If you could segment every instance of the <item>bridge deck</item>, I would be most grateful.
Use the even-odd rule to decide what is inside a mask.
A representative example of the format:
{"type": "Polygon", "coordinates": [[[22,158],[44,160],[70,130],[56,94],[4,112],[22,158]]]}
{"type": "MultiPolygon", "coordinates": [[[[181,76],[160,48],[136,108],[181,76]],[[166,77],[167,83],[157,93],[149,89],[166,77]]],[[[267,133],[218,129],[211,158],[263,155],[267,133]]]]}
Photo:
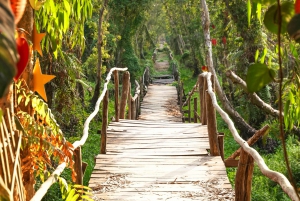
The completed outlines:
{"type": "Polygon", "coordinates": [[[208,155],[209,144],[208,140],[207,127],[200,124],[186,124],[174,122],[181,117],[175,117],[165,105],[170,103],[163,102],[171,99],[168,94],[173,94],[172,89],[176,92],[175,87],[169,86],[160,86],[160,92],[165,91],[165,93],[151,93],[156,90],[157,85],[149,86],[149,90],[144,100],[141,117],[145,120],[120,120],[120,122],[113,122],[108,126],[107,155],[99,154],[96,159],[96,165],[90,179],[89,186],[93,189],[96,200],[129,200],[127,201],[154,200],[233,200],[231,185],[228,180],[225,167],[221,157],[213,157],[208,155]]]}

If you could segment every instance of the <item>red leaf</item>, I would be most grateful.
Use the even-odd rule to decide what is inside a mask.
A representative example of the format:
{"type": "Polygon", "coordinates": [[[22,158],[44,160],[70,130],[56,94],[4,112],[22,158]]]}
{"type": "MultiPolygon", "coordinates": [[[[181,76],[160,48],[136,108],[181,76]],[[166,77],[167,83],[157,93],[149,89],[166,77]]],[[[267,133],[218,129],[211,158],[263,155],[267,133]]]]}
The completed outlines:
{"type": "Polygon", "coordinates": [[[295,14],[299,14],[300,12],[300,0],[296,0],[295,3],[295,14]]]}
{"type": "Polygon", "coordinates": [[[227,41],[225,36],[223,36],[222,39],[223,44],[226,45],[227,41]]]}
{"type": "Polygon", "coordinates": [[[17,24],[19,22],[23,15],[26,5],[27,1],[25,0],[10,0],[11,3],[11,7],[15,17],[15,24],[17,24]]]}
{"type": "Polygon", "coordinates": [[[29,46],[26,39],[21,37],[16,39],[17,48],[20,58],[17,64],[17,73],[15,77],[13,78],[16,80],[18,79],[26,67],[28,63],[29,59],[29,46]]]}

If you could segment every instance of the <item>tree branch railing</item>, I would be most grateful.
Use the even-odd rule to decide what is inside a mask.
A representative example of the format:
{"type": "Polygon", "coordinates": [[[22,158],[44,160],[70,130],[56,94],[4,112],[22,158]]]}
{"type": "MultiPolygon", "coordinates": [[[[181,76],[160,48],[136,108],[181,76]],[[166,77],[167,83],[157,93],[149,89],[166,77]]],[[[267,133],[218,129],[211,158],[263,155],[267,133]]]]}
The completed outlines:
{"type": "MultiPolygon", "coordinates": [[[[89,125],[92,119],[97,115],[99,111],[100,105],[103,99],[108,100],[108,84],[111,79],[113,73],[115,72],[121,71],[125,71],[128,69],[126,68],[116,68],[116,67],[111,69],[106,78],[103,90],[95,105],[95,109],[89,116],[86,120],[84,124],[83,134],[82,138],[78,141],[74,142],[73,145],[74,150],[79,150],[79,152],[81,148],[85,143],[89,135],[88,133],[89,129],[89,125]]],[[[64,162],[58,165],[58,166],[45,182],[43,183],[32,198],[31,201],[38,201],[42,199],[44,197],[48,190],[52,185],[53,184],[57,182],[57,178],[63,171],[66,167],[66,162],[64,162]]],[[[81,179],[82,182],[83,173],[81,168],[78,168],[77,175],[77,182],[81,179]]],[[[80,165],[81,167],[82,162],[80,155],[79,155],[80,158],[75,159],[76,163],[75,166],[80,165]]],[[[73,156],[75,157],[79,156],[78,154],[73,156]]],[[[115,74],[116,77],[116,72],[115,74]]]]}
{"type": "Polygon", "coordinates": [[[203,111],[206,111],[206,116],[207,120],[209,137],[211,153],[213,155],[217,155],[221,153],[222,145],[219,145],[221,140],[217,140],[221,138],[215,130],[214,131],[214,126],[208,126],[212,123],[213,125],[216,120],[210,119],[211,114],[215,113],[215,109],[220,114],[223,119],[227,124],[235,140],[235,141],[242,147],[229,157],[230,160],[236,157],[240,154],[240,159],[238,163],[238,168],[236,176],[235,192],[236,196],[236,200],[250,200],[251,196],[251,188],[253,168],[254,162],[256,163],[263,174],[270,179],[275,182],[279,184],[283,190],[292,200],[299,201],[298,196],[293,187],[289,181],[283,174],[269,169],[260,155],[256,150],[250,147],[251,143],[255,142],[270,129],[268,125],[264,127],[255,133],[255,135],[251,138],[247,142],[241,138],[237,130],[234,125],[233,121],[229,118],[228,114],[224,112],[218,104],[214,91],[214,82],[210,72],[206,72],[199,75],[199,92],[202,96],[200,104],[201,104],[201,120],[203,121],[204,116],[202,115],[203,111]],[[213,107],[213,109],[209,107],[210,103],[213,107]],[[219,149],[216,153],[216,146],[219,149]]]}

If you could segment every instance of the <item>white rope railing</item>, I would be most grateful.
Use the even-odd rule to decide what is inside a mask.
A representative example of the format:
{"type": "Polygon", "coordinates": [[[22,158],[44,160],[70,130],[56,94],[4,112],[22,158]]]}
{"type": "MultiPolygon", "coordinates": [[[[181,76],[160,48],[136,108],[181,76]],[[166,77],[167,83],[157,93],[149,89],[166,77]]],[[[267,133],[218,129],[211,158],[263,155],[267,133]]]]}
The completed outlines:
{"type": "Polygon", "coordinates": [[[134,101],[138,98],[138,96],[140,93],[140,87],[139,83],[135,80],[135,83],[137,87],[136,86],[135,95],[136,96],[132,97],[133,102],[134,101]]]}
{"type": "MultiPolygon", "coordinates": [[[[128,69],[126,68],[119,68],[115,67],[111,69],[106,78],[103,90],[95,105],[95,109],[89,116],[86,120],[84,124],[83,135],[81,139],[82,140],[76,141],[73,143],[74,150],[80,146],[84,145],[88,137],[88,135],[89,125],[92,119],[96,116],[99,111],[100,105],[104,97],[108,87],[108,84],[111,78],[112,74],[115,70],[120,71],[125,71],[128,69]]],[[[44,196],[53,183],[57,182],[57,178],[62,172],[65,168],[66,167],[66,163],[64,162],[59,165],[58,166],[48,179],[41,185],[39,189],[32,198],[31,201],[40,201],[44,196]]]]}
{"type": "Polygon", "coordinates": [[[249,146],[247,142],[241,138],[236,129],[233,122],[229,117],[227,113],[223,111],[219,105],[218,106],[217,100],[212,88],[211,75],[213,75],[209,72],[205,72],[205,73],[200,74],[207,79],[208,91],[208,92],[211,97],[213,105],[218,112],[226,123],[227,123],[228,127],[232,134],[235,140],[244,150],[245,151],[252,156],[257,164],[261,171],[264,175],[280,185],[284,192],[294,201],[299,201],[299,200],[298,196],[293,187],[289,181],[283,174],[269,169],[267,165],[265,163],[263,159],[257,151],[249,146]]]}

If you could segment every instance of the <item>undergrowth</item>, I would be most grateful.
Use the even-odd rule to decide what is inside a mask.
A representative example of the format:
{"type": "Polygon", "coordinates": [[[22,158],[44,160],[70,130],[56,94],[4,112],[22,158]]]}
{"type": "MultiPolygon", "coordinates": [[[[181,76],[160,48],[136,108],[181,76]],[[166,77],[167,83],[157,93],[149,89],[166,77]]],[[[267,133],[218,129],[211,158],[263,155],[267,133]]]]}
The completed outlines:
{"type": "MultiPolygon", "coordinates": [[[[269,124],[271,128],[269,133],[266,138],[274,144],[265,143],[268,141],[263,139],[264,148],[258,148],[255,144],[254,146],[256,150],[260,153],[268,167],[272,170],[278,171],[287,176],[287,172],[284,160],[282,147],[277,145],[281,143],[279,143],[278,128],[278,122],[275,120],[271,121],[262,122],[261,127],[266,124],[269,124]]],[[[252,188],[251,201],[279,201],[286,201],[291,200],[283,191],[279,185],[262,174],[260,170],[256,164],[255,165],[253,175],[252,184],[252,188]]],[[[294,136],[289,135],[286,141],[290,162],[294,178],[298,187],[300,184],[300,162],[299,141],[293,137],[294,136]]],[[[224,141],[224,149],[225,159],[227,158],[239,148],[240,146],[234,139],[227,125],[220,116],[221,115],[217,114],[217,122],[218,132],[221,132],[225,134],[224,141]]],[[[184,84],[184,90],[186,95],[192,89],[196,82],[198,78],[192,76],[192,72],[187,68],[179,67],[181,79],[184,84]]],[[[234,188],[236,171],[237,171],[237,168],[226,168],[229,180],[234,188]]],[[[191,100],[195,97],[199,98],[199,94],[197,92],[193,95],[191,100]]],[[[193,108],[193,101],[191,101],[191,108],[193,108]]],[[[183,109],[187,111],[187,106],[183,109]]],[[[199,105],[198,110],[199,112],[199,105]]]]}

